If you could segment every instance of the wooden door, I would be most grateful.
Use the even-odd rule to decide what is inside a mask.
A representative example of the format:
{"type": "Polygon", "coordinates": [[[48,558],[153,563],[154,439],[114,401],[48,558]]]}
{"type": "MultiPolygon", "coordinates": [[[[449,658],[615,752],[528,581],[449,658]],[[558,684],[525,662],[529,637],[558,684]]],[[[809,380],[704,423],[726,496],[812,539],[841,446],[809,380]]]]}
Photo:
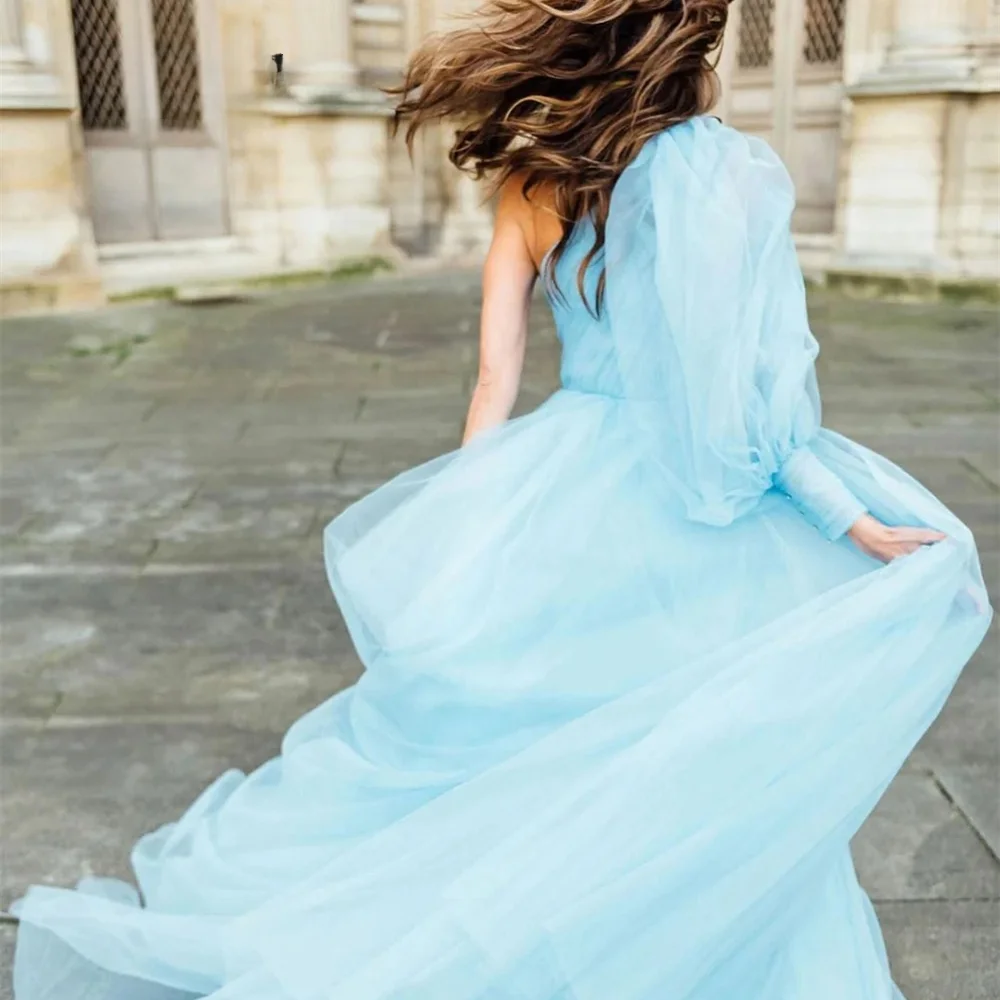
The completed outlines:
{"type": "Polygon", "coordinates": [[[733,127],[758,136],[775,146],[775,113],[779,95],[776,88],[774,51],[775,33],[774,28],[775,0],[740,0],[735,6],[731,30],[736,35],[727,37],[727,44],[736,44],[736,56],[729,83],[731,91],[727,98],[728,118],[733,127]]]}
{"type": "Polygon", "coordinates": [[[795,183],[798,197],[794,226],[796,233],[822,235],[833,233],[838,181],[843,92],[842,77],[842,50],[846,0],[739,0],[735,14],[734,33],[737,50],[730,82],[731,91],[727,103],[729,120],[734,126],[768,140],[785,161],[795,183]]]}
{"type": "Polygon", "coordinates": [[[95,234],[99,243],[106,243],[217,236],[228,231],[222,99],[215,13],[209,0],[71,0],[80,97],[95,234]]]}
{"type": "Polygon", "coordinates": [[[788,138],[784,155],[796,184],[798,198],[794,226],[799,234],[833,234],[834,227],[839,171],[844,98],[842,61],[846,0],[800,0],[794,6],[793,83],[788,116],[788,138]]]}

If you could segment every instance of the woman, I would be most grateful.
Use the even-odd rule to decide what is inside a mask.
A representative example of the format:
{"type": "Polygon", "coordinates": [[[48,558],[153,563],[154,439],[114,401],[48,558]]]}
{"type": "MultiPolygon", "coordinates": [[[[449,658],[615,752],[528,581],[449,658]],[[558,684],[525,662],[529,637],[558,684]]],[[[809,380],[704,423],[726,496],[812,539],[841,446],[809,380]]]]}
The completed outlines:
{"type": "Polygon", "coordinates": [[[789,224],[794,197],[786,172],[768,147],[705,116],[715,97],[710,55],[722,39],[724,0],[493,0],[476,27],[427,42],[411,63],[398,113],[412,131],[442,117],[460,121],[452,161],[494,178],[502,190],[485,275],[480,373],[461,450],[401,476],[334,520],[325,536],[330,581],[367,671],[360,681],[292,726],[279,757],[250,776],[227,773],[178,822],[141,840],[133,855],[143,900],[123,884],[88,881],[77,892],[35,888],[20,905],[17,1000],[181,1000],[653,1000],[889,1000],[896,997],[873,912],[854,876],[848,842],[936,714],[989,623],[971,534],[928,493],[889,462],[819,426],[812,339],[789,224]],[[518,389],[532,285],[541,274],[563,344],[562,389],[530,417],[506,423],[518,389]]]}

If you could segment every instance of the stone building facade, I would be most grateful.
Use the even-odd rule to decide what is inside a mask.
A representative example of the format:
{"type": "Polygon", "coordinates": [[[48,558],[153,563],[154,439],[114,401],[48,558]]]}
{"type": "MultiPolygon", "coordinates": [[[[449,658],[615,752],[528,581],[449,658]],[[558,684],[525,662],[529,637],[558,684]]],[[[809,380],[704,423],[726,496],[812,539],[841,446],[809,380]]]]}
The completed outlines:
{"type": "MultiPolygon", "coordinates": [[[[255,276],[328,270],[356,257],[475,257],[488,237],[490,213],[475,185],[446,166],[443,128],[420,137],[412,164],[400,140],[389,137],[389,105],[379,88],[394,82],[416,41],[467,7],[467,0],[0,0],[0,309],[9,312],[97,305],[110,297],[196,281],[229,282],[255,276]]],[[[1000,4],[997,0],[737,0],[720,67],[725,86],[720,114],[735,125],[768,138],[787,161],[798,186],[800,203],[794,223],[807,269],[847,284],[881,283],[891,290],[950,288],[989,293],[1000,281],[1000,4]]]]}
{"type": "Polygon", "coordinates": [[[940,290],[994,297],[1000,277],[1000,2],[996,0],[740,0],[735,9],[723,65],[726,85],[722,113],[733,124],[766,137],[786,160],[800,196],[795,225],[805,266],[843,284],[919,293],[940,290]]]}

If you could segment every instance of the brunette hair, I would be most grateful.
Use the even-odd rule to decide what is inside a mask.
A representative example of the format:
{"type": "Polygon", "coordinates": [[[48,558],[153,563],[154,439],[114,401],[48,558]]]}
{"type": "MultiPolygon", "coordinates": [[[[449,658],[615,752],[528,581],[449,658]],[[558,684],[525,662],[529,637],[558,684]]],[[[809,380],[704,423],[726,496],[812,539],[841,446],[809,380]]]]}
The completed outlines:
{"type": "MultiPolygon", "coordinates": [[[[441,119],[453,120],[459,126],[449,153],[451,162],[480,178],[489,174],[495,191],[513,175],[522,177],[525,198],[542,185],[551,193],[564,230],[549,259],[548,278],[566,247],[576,222],[589,215],[597,237],[580,267],[577,284],[583,296],[586,269],[603,251],[612,187],[650,136],[711,109],[719,89],[712,54],[721,43],[729,0],[487,0],[469,27],[428,38],[412,57],[401,86],[394,91],[401,98],[395,113],[395,127],[405,124],[408,145],[422,125],[441,119]]],[[[604,279],[602,273],[595,307],[600,308],[604,279]]]]}

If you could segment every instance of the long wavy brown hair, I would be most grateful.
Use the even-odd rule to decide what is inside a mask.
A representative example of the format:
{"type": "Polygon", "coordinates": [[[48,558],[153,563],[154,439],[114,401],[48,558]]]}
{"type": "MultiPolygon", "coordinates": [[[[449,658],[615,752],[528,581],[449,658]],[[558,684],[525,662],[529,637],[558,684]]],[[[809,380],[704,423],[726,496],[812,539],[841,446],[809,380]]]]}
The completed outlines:
{"type": "MultiPolygon", "coordinates": [[[[581,296],[587,267],[602,254],[613,185],[650,136],[709,110],[717,98],[715,64],[727,17],[728,0],[487,0],[468,27],[428,38],[413,55],[401,86],[392,92],[401,98],[395,112],[395,128],[405,125],[408,145],[423,125],[445,118],[459,126],[449,153],[451,162],[481,178],[488,175],[495,191],[513,175],[522,178],[525,198],[544,187],[563,226],[562,235],[548,259],[550,279],[578,221],[589,215],[597,235],[577,274],[581,296]]],[[[600,309],[604,280],[602,273],[595,307],[600,309]]]]}

